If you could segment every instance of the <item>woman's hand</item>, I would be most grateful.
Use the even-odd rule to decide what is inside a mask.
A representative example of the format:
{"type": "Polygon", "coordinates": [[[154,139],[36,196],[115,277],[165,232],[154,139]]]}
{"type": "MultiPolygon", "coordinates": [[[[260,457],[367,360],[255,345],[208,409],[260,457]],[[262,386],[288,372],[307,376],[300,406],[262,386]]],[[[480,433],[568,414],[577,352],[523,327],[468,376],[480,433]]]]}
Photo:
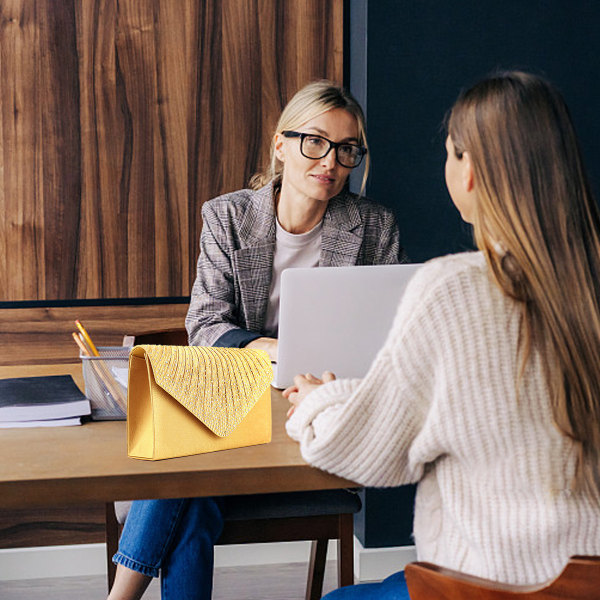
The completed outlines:
{"type": "Polygon", "coordinates": [[[265,337],[261,337],[252,341],[245,346],[246,348],[262,350],[266,351],[269,355],[272,362],[277,360],[278,344],[278,340],[274,338],[265,337]]]}
{"type": "Polygon", "coordinates": [[[306,396],[323,384],[337,379],[332,372],[327,371],[322,374],[321,380],[309,373],[305,375],[298,375],[294,377],[294,385],[287,388],[282,392],[283,397],[287,399],[292,405],[286,414],[288,418],[292,415],[296,407],[299,406],[306,396]]]}

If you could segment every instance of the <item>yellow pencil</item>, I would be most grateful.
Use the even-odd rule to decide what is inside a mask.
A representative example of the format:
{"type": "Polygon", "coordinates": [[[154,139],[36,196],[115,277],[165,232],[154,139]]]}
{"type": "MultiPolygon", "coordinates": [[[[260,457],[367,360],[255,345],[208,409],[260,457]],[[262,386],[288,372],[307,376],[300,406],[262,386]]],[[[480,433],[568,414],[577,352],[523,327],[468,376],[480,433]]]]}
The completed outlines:
{"type": "Polygon", "coordinates": [[[80,335],[75,332],[72,333],[73,338],[80,350],[82,354],[88,356],[90,355],[89,351],[85,346],[81,340],[79,336],[80,335]]]}
{"type": "MultiPolygon", "coordinates": [[[[93,361],[90,364],[92,370],[103,384],[108,392],[108,396],[103,398],[113,406],[108,407],[111,412],[116,407],[126,410],[126,400],[123,396],[121,389],[104,362],[101,360],[97,362],[93,361]]],[[[93,356],[91,348],[82,333],[73,332],[72,336],[80,350],[82,354],[89,357],[93,356]]],[[[97,350],[94,345],[94,350],[97,350]]]]}
{"type": "Polygon", "coordinates": [[[96,347],[92,341],[89,335],[79,320],[75,320],[75,324],[83,336],[84,339],[88,345],[94,356],[99,356],[99,353],[96,347]]]}

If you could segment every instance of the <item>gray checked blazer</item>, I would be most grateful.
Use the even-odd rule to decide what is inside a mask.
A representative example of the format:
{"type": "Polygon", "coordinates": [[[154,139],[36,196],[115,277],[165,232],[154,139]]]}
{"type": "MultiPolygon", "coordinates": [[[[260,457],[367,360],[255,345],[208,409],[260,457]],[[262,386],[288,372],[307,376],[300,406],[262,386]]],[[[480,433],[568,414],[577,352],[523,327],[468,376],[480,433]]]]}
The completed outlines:
{"type": "MultiPolygon", "coordinates": [[[[200,253],[197,265],[197,275],[192,291],[186,323],[190,345],[242,347],[254,339],[266,334],[263,330],[269,295],[276,235],[276,220],[272,183],[256,191],[246,189],[223,195],[205,203],[202,209],[203,227],[200,239],[200,253]]],[[[381,205],[347,192],[343,192],[330,200],[323,219],[321,252],[319,266],[337,266],[383,264],[406,262],[406,258],[400,245],[397,224],[392,213],[381,205]]]]}

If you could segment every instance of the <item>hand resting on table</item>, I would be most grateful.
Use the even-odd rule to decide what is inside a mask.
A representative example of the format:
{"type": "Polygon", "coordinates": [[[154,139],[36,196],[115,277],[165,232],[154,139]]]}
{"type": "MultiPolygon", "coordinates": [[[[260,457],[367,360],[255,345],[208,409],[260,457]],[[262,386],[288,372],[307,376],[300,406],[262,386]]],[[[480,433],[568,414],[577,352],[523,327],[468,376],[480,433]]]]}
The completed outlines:
{"type": "Polygon", "coordinates": [[[292,405],[286,414],[288,418],[292,415],[295,409],[305,398],[309,394],[321,385],[336,379],[335,375],[331,372],[325,370],[320,379],[309,373],[302,375],[296,375],[294,378],[294,385],[287,388],[282,392],[283,397],[287,399],[292,405]]]}

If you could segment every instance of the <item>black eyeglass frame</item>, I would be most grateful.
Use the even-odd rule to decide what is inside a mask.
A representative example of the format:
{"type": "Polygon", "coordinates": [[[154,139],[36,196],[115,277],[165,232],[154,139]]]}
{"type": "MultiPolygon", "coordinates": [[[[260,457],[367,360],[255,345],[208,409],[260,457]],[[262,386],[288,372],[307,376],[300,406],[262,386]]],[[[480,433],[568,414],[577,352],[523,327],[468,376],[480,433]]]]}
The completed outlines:
{"type": "Polygon", "coordinates": [[[300,151],[303,156],[311,160],[319,160],[325,157],[333,148],[335,152],[336,161],[342,166],[346,168],[355,168],[359,166],[367,153],[367,149],[363,146],[346,142],[335,142],[323,136],[317,134],[287,130],[280,132],[287,138],[300,138],[300,151]],[[316,157],[307,156],[303,150],[303,145],[304,141],[307,137],[318,138],[327,142],[330,145],[322,156],[316,157]],[[352,166],[347,165],[341,162],[338,155],[338,148],[341,146],[351,146],[358,149],[359,153],[358,162],[352,166]]]}

